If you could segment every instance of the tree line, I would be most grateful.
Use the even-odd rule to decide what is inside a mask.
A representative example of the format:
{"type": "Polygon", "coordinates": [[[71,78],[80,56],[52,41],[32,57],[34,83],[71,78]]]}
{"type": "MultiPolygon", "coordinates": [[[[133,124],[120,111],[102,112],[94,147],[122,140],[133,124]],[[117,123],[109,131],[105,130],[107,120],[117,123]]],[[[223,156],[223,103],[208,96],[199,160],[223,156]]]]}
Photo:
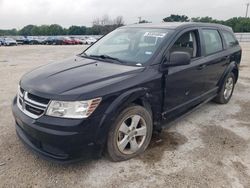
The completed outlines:
{"type": "Polygon", "coordinates": [[[234,17],[226,20],[222,20],[214,19],[211,17],[205,16],[207,17],[197,17],[189,18],[188,16],[184,15],[177,15],[173,14],[163,19],[164,22],[198,22],[215,23],[222,24],[228,26],[232,28],[234,32],[250,32],[250,18],[240,17],[234,17]]]}
{"type": "Polygon", "coordinates": [[[15,29],[5,30],[1,30],[0,28],[0,36],[13,36],[17,35],[26,36],[44,36],[65,35],[102,35],[107,33],[119,27],[124,25],[124,21],[122,16],[119,16],[114,19],[111,19],[108,15],[104,15],[102,18],[98,18],[93,21],[92,27],[80,26],[73,25],[68,28],[64,28],[58,24],[44,25],[39,26],[35,25],[28,25],[19,30],[15,29]]]}
{"type": "MultiPolygon", "coordinates": [[[[0,36],[12,36],[16,35],[29,36],[40,36],[45,35],[43,36],[60,35],[102,35],[107,33],[119,27],[124,25],[124,21],[122,16],[119,16],[113,19],[112,19],[107,15],[105,15],[101,18],[95,18],[91,27],[73,25],[68,28],[64,28],[58,24],[46,25],[36,26],[38,25],[28,25],[19,30],[15,29],[5,30],[0,30],[0,36]]],[[[171,14],[170,16],[163,18],[163,22],[198,22],[217,23],[229,26],[233,29],[234,32],[250,32],[250,18],[239,17],[235,17],[225,20],[218,20],[211,17],[196,17],[190,18],[185,15],[181,15],[171,14]]],[[[143,20],[138,23],[147,23],[150,21],[143,20]]]]}

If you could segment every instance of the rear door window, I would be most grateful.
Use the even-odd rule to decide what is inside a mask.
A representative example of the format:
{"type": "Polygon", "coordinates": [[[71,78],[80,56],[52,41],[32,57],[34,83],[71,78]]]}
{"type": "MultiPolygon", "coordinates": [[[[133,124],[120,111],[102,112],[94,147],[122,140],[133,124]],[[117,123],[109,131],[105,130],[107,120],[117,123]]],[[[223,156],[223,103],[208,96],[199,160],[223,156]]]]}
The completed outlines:
{"type": "Polygon", "coordinates": [[[222,42],[220,35],[218,31],[214,29],[202,29],[202,33],[204,40],[204,44],[206,56],[207,55],[213,54],[222,50],[223,49],[222,42]]]}
{"type": "Polygon", "coordinates": [[[231,33],[227,31],[222,31],[222,34],[224,38],[226,45],[227,48],[230,48],[238,45],[238,41],[237,40],[232,33],[231,33]]]}

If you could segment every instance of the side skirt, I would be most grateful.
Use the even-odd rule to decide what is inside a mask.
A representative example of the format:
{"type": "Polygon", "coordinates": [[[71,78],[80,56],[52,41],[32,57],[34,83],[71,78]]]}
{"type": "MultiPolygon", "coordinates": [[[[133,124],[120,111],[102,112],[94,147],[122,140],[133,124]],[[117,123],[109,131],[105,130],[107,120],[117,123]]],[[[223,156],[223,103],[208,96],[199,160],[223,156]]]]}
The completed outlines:
{"type": "Polygon", "coordinates": [[[216,88],[211,91],[205,94],[204,96],[210,96],[204,100],[201,99],[204,97],[199,98],[200,100],[200,101],[197,99],[187,103],[187,104],[181,106],[170,111],[168,111],[162,114],[163,118],[161,125],[162,128],[167,128],[173,125],[175,122],[180,120],[181,119],[182,119],[191,113],[195,111],[199,108],[213,99],[217,94],[218,88],[216,88]],[[180,108],[184,108],[184,110],[179,110],[180,108]],[[195,105],[194,101],[198,101],[195,105]],[[189,104],[191,104],[194,103],[194,105],[190,105],[189,107],[189,104]]]}

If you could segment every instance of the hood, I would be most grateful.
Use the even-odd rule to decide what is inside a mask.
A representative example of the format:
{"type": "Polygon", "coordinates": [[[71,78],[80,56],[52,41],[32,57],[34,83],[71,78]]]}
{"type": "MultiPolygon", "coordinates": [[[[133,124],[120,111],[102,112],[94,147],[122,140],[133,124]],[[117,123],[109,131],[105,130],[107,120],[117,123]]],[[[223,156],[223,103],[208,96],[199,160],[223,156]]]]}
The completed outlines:
{"type": "Polygon", "coordinates": [[[20,83],[21,87],[27,91],[34,94],[44,97],[53,99],[59,96],[68,96],[69,100],[73,100],[81,95],[107,86],[121,81],[130,77],[138,72],[140,72],[145,68],[141,67],[129,66],[118,64],[111,63],[85,58],[80,57],[76,57],[63,61],[64,62],[53,63],[40,67],[30,72],[23,76],[20,83]]]}

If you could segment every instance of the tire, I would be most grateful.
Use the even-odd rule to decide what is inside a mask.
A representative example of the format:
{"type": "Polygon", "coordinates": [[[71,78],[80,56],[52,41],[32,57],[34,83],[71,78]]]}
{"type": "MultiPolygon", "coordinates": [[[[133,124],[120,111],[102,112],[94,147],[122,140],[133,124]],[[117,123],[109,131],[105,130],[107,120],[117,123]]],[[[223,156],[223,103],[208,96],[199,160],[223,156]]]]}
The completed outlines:
{"type": "Polygon", "coordinates": [[[216,103],[223,104],[227,104],[230,100],[232,96],[234,90],[235,84],[235,76],[232,72],[227,75],[227,76],[224,80],[224,82],[220,91],[217,96],[216,96],[214,100],[216,103]]]}
{"type": "Polygon", "coordinates": [[[152,122],[152,118],[149,112],[142,106],[132,105],[123,110],[120,114],[116,119],[111,127],[108,135],[107,146],[107,153],[112,161],[122,161],[130,159],[144,152],[148,146],[150,142],[152,136],[153,126],[152,122]],[[131,123],[134,122],[134,126],[133,123],[131,123]]]}

